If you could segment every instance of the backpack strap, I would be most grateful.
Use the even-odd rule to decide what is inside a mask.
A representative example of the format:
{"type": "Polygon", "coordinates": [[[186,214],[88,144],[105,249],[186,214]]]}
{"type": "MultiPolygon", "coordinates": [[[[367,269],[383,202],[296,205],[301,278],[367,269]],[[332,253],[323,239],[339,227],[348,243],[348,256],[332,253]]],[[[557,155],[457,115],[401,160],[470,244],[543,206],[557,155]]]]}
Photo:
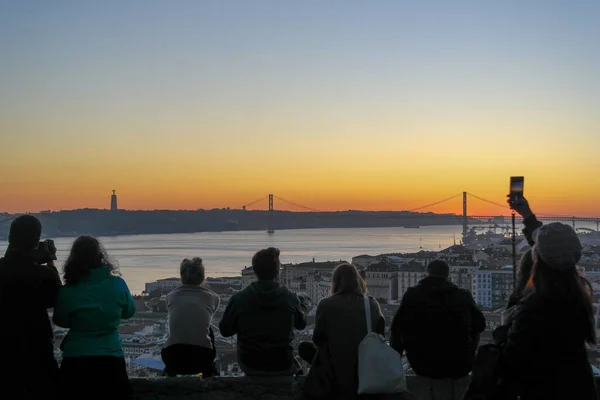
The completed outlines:
{"type": "Polygon", "coordinates": [[[369,298],[366,294],[363,298],[364,300],[365,313],[366,317],[367,329],[367,334],[371,333],[372,329],[371,328],[372,323],[371,316],[370,303],[369,298]]]}

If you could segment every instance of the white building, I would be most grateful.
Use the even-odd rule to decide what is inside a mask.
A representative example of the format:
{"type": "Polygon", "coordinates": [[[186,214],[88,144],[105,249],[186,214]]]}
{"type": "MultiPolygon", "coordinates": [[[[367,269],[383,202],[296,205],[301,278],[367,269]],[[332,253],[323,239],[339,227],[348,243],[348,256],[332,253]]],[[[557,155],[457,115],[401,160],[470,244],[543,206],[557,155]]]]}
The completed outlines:
{"type": "Polygon", "coordinates": [[[164,344],[165,339],[161,338],[160,339],[150,338],[147,339],[142,336],[130,335],[121,335],[123,350],[126,357],[135,357],[146,354],[149,355],[159,354],[164,344]]]}
{"type": "Polygon", "coordinates": [[[242,276],[241,289],[243,289],[250,285],[252,283],[256,281],[257,279],[254,273],[254,271],[252,267],[246,267],[242,270],[241,274],[242,276]]]}
{"type": "Polygon", "coordinates": [[[152,282],[145,284],[145,292],[149,294],[159,290],[163,293],[168,293],[176,288],[181,285],[181,279],[173,277],[174,278],[170,278],[162,279],[152,282]]]}

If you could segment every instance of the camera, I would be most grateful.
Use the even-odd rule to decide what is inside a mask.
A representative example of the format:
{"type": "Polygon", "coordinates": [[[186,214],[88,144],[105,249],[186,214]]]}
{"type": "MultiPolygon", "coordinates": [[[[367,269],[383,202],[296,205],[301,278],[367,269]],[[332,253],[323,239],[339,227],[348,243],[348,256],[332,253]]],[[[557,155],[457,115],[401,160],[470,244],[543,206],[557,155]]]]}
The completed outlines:
{"type": "Polygon", "coordinates": [[[37,262],[41,264],[45,264],[52,261],[57,260],[56,254],[57,250],[55,244],[53,240],[48,239],[40,242],[36,251],[36,258],[37,262]]]}

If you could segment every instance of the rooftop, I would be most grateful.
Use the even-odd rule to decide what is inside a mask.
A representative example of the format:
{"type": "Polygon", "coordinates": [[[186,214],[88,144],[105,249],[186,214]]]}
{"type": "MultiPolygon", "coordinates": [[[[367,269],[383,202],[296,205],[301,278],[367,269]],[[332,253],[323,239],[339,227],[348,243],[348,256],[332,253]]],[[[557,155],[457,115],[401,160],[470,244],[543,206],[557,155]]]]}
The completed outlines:
{"type": "Polygon", "coordinates": [[[333,269],[338,265],[347,261],[339,260],[341,261],[334,261],[314,262],[316,261],[309,262],[305,262],[297,264],[286,264],[283,266],[284,268],[301,269],[333,269]]]}
{"type": "Polygon", "coordinates": [[[396,271],[396,273],[399,269],[398,265],[397,265],[385,260],[383,260],[376,263],[370,264],[366,269],[367,272],[391,272],[396,271]]]}

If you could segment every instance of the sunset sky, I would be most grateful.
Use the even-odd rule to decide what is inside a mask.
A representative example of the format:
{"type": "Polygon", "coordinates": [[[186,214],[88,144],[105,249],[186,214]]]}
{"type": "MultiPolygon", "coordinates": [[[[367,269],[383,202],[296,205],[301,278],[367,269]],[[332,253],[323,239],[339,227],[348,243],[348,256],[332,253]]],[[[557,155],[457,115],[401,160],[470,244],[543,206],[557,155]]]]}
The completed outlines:
{"type": "MultiPolygon", "coordinates": [[[[437,1],[272,0],[78,1],[0,1],[0,213],[109,206],[110,190],[117,189],[121,209],[188,209],[240,206],[271,193],[318,210],[408,210],[465,191],[503,203],[511,175],[525,175],[525,193],[539,213],[595,216],[600,214],[600,1],[509,0],[437,1]]],[[[474,214],[503,213],[502,209],[472,199],[469,210],[474,214]]],[[[460,213],[460,198],[427,211],[460,213]]]]}

